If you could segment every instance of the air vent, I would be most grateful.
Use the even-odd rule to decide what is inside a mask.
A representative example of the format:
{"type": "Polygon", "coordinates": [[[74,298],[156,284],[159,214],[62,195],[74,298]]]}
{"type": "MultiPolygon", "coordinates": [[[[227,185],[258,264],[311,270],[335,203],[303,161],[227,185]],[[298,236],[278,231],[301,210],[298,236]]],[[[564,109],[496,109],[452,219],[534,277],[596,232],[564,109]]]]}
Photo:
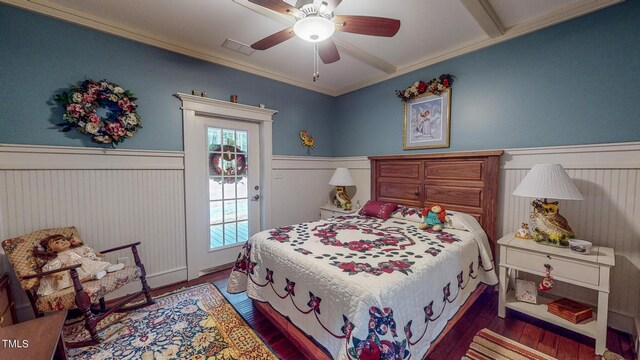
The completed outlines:
{"type": "Polygon", "coordinates": [[[226,39],[222,45],[222,47],[242,54],[248,56],[249,56],[256,50],[247,45],[230,39],[226,39]]]}

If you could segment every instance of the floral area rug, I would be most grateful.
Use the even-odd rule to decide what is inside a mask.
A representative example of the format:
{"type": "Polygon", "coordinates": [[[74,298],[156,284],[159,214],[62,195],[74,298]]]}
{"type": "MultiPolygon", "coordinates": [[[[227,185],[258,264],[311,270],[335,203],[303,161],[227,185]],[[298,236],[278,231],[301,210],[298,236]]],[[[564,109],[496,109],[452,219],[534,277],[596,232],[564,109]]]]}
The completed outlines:
{"type": "Polygon", "coordinates": [[[554,358],[517,342],[495,333],[485,328],[480,330],[475,336],[466,354],[461,360],[558,360],[554,358]]]}
{"type": "MultiPolygon", "coordinates": [[[[100,323],[98,330],[103,342],[95,346],[67,350],[70,359],[214,359],[278,359],[227,301],[213,284],[208,283],[183,289],[155,298],[156,304],[127,313],[114,314],[100,323]]],[[[64,336],[65,341],[76,341],[89,337],[82,322],[65,327],[64,336]]]]}

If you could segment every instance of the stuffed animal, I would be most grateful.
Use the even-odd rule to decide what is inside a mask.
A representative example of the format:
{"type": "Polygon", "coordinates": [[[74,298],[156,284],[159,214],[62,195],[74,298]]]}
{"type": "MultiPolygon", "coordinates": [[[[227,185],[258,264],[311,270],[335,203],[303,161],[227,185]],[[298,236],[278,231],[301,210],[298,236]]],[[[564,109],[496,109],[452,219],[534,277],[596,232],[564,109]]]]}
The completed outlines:
{"type": "Polygon", "coordinates": [[[433,204],[429,209],[423,209],[421,213],[423,217],[424,222],[419,225],[419,229],[424,229],[431,228],[436,231],[441,231],[445,223],[450,221],[449,217],[446,214],[446,210],[442,206],[438,204],[433,204]]]}
{"type": "MultiPolygon", "coordinates": [[[[43,272],[57,269],[75,264],[81,264],[82,266],[76,269],[80,280],[85,281],[100,279],[105,276],[107,272],[112,272],[123,269],[125,264],[118,264],[114,265],[104,261],[97,261],[88,257],[84,257],[79,255],[71,249],[71,239],[59,234],[46,237],[41,243],[48,251],[56,254],[56,257],[46,263],[42,268],[43,272]]],[[[60,290],[73,286],[69,272],[65,271],[43,277],[37,292],[39,296],[45,296],[60,290]]]]}

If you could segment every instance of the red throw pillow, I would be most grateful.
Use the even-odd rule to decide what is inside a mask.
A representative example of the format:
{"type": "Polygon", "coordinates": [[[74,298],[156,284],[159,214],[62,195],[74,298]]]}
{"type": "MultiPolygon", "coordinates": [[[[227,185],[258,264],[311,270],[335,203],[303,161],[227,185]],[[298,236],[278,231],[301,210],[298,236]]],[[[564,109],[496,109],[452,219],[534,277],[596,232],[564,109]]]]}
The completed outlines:
{"type": "Polygon", "coordinates": [[[375,217],[385,220],[387,220],[395,210],[398,205],[394,203],[378,201],[368,201],[362,208],[359,212],[360,215],[363,215],[375,217]]]}

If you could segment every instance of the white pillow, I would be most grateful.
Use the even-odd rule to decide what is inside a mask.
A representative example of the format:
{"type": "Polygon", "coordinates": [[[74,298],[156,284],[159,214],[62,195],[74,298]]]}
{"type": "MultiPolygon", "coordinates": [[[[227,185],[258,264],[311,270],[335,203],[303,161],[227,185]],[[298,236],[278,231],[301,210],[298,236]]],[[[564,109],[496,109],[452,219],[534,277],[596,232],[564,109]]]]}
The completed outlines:
{"type": "Polygon", "coordinates": [[[421,213],[421,209],[399,205],[398,205],[397,209],[392,213],[392,217],[408,221],[420,223],[424,221],[421,213]]]}

